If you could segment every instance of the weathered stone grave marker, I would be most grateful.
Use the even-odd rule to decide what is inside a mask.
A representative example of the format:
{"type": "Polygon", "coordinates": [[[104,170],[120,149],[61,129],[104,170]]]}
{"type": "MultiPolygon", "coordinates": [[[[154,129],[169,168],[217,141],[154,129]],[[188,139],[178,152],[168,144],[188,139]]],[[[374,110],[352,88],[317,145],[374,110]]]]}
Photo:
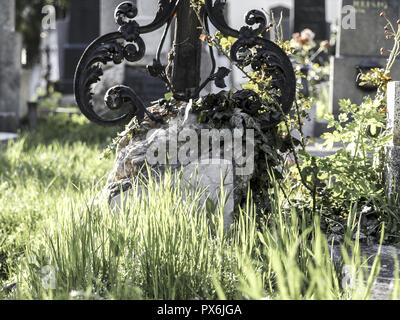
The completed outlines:
{"type": "MultiPolygon", "coordinates": [[[[213,49],[209,49],[212,62],[209,66],[209,76],[201,83],[200,75],[201,57],[201,25],[189,1],[158,1],[158,11],[153,21],[146,25],[139,24],[137,19],[138,9],[133,2],[122,2],[115,11],[115,19],[119,27],[119,32],[113,32],[100,37],[91,44],[82,57],[77,69],[75,79],[75,92],[76,100],[83,114],[90,120],[101,125],[114,125],[128,122],[134,118],[141,123],[147,114],[151,129],[141,130],[131,137],[133,127],[128,127],[117,149],[117,162],[109,180],[108,193],[112,203],[117,203],[121,198],[118,194],[121,190],[129,193],[129,184],[138,174],[146,163],[150,164],[154,170],[162,175],[166,166],[174,170],[183,169],[182,184],[193,185],[193,175],[197,170],[200,187],[208,188],[208,196],[216,203],[223,183],[226,201],[224,220],[226,229],[231,224],[233,207],[236,194],[241,202],[248,191],[248,183],[256,174],[254,169],[257,156],[254,151],[255,131],[262,137],[266,135],[256,126],[247,133],[247,122],[240,118],[260,114],[254,112],[254,108],[261,108],[262,104],[257,93],[250,90],[240,90],[226,101],[232,104],[231,117],[238,116],[224,133],[201,121],[198,114],[193,109],[193,100],[198,98],[202,89],[212,82],[221,89],[226,87],[224,80],[231,70],[222,67],[218,69],[213,49]],[[138,63],[146,56],[146,45],[142,35],[151,34],[165,25],[169,26],[175,16],[175,27],[174,52],[169,58],[168,65],[163,65],[158,52],[151,65],[146,66],[150,75],[161,79],[168,87],[177,103],[170,105],[166,99],[150,110],[133,87],[118,85],[111,87],[106,93],[103,106],[94,106],[93,88],[102,78],[107,64],[138,63]],[[192,142],[190,149],[196,155],[187,162],[188,154],[187,145],[192,142]],[[209,132],[203,144],[203,129],[209,132]],[[154,147],[158,148],[155,156],[150,152],[154,147]],[[237,154],[232,152],[232,141],[237,154]],[[242,153],[246,144],[246,156],[242,153]],[[155,162],[150,160],[161,157],[155,162]],[[169,163],[163,163],[167,157],[169,163]],[[241,187],[235,188],[234,183],[241,187]]],[[[246,49],[257,47],[251,68],[268,72],[272,69],[278,68],[280,72],[273,72],[274,86],[282,93],[278,99],[285,114],[290,112],[295,98],[295,75],[291,62],[283,50],[273,42],[258,36],[264,33],[268,26],[266,17],[261,11],[253,10],[246,15],[245,20],[248,25],[239,31],[229,27],[221,11],[221,1],[206,0],[204,6],[209,22],[224,35],[233,37],[238,40],[232,45],[231,60],[242,66],[246,63],[241,54],[246,49]],[[268,57],[273,55],[274,68],[270,68],[271,61],[268,57]]],[[[220,107],[219,103],[212,100],[209,106],[210,110],[220,107]]],[[[269,118],[265,120],[271,128],[278,124],[269,118]]],[[[208,105],[204,102],[203,107],[208,105]]]]}
{"type": "MultiPolygon", "coordinates": [[[[171,145],[177,143],[173,148],[177,153],[188,143],[177,139],[189,137],[194,134],[200,138],[202,130],[206,130],[207,126],[198,123],[198,117],[192,114],[187,118],[183,112],[175,118],[160,126],[152,132],[144,136],[140,136],[126,144],[122,143],[117,155],[116,164],[108,179],[106,194],[110,199],[111,206],[115,208],[122,207],[122,199],[126,202],[131,193],[132,178],[139,172],[147,176],[146,164],[153,165],[152,163],[148,163],[149,159],[154,153],[159,152],[168,147],[170,153],[171,145]],[[125,194],[121,196],[121,186],[125,194]]],[[[157,179],[167,168],[171,169],[172,177],[180,179],[180,181],[172,181],[173,185],[180,183],[182,190],[182,198],[185,198],[186,188],[205,191],[202,198],[204,206],[209,199],[216,205],[221,203],[221,185],[223,185],[224,201],[224,225],[227,230],[233,221],[232,214],[235,205],[234,186],[234,176],[235,170],[232,161],[221,159],[208,159],[211,152],[207,151],[199,155],[199,161],[193,161],[186,165],[174,162],[156,165],[152,167],[155,172],[153,178],[157,179]]],[[[144,188],[142,186],[139,191],[142,192],[144,188]]]]}
{"type": "Polygon", "coordinates": [[[388,158],[387,170],[386,171],[387,187],[389,195],[390,196],[397,194],[400,195],[400,81],[394,81],[388,84],[388,97],[387,95],[388,102],[387,127],[393,135],[393,138],[389,146],[387,146],[388,158]]]}
{"type": "Polygon", "coordinates": [[[1,41],[0,50],[0,131],[13,132],[17,131],[19,124],[19,101],[20,79],[20,51],[21,43],[19,35],[15,31],[15,0],[4,0],[1,5],[0,16],[0,37],[1,41]]]}
{"type": "MultiPolygon", "coordinates": [[[[291,13],[289,8],[282,6],[278,6],[271,8],[271,12],[273,13],[274,17],[277,22],[281,21],[281,25],[283,40],[286,41],[290,39],[292,35],[291,27],[290,16],[291,13]]],[[[274,39],[274,35],[271,34],[271,39],[273,40],[274,39]]]]}
{"type": "Polygon", "coordinates": [[[293,21],[293,26],[294,32],[300,32],[305,29],[311,29],[316,35],[316,40],[325,40],[329,37],[328,30],[328,25],[326,21],[326,11],[325,0],[295,0],[294,12],[293,21]]]}
{"type": "Polygon", "coordinates": [[[13,133],[8,133],[0,132],[0,143],[7,143],[8,141],[17,139],[18,135],[13,133]]]}
{"type": "MultiPolygon", "coordinates": [[[[395,286],[399,284],[399,280],[396,279],[397,271],[396,263],[400,258],[400,250],[393,246],[381,245],[368,246],[361,243],[360,248],[361,255],[367,258],[367,263],[361,267],[366,272],[371,273],[375,259],[377,258],[379,251],[380,271],[378,276],[372,284],[371,293],[371,300],[391,300],[395,286]]],[[[334,263],[338,268],[342,267],[342,285],[345,287],[356,285],[359,280],[357,273],[346,265],[343,256],[343,245],[330,245],[331,256],[334,263]]],[[[364,279],[364,285],[367,285],[367,279],[364,279]]],[[[352,251],[348,249],[348,254],[351,255],[352,251]]]]}
{"type": "Polygon", "coordinates": [[[99,36],[100,32],[100,13],[99,0],[70,0],[70,19],[68,23],[67,40],[63,47],[59,50],[63,50],[62,57],[63,55],[62,64],[60,70],[60,89],[62,93],[69,94],[73,94],[73,85],[74,73],[80,57],[92,40],[99,36]]]}
{"type": "MultiPolygon", "coordinates": [[[[356,9],[355,16],[355,20],[356,24],[355,29],[348,29],[349,26],[343,25],[339,30],[336,55],[331,62],[331,80],[330,109],[336,117],[339,112],[339,99],[350,99],[352,103],[359,104],[362,102],[364,96],[368,94],[374,95],[374,88],[360,87],[356,81],[361,69],[365,73],[372,68],[377,67],[385,67],[387,57],[380,55],[380,48],[388,46],[389,42],[385,38],[384,28],[387,22],[379,16],[381,12],[385,12],[395,25],[397,20],[400,16],[400,1],[396,0],[370,0],[366,1],[348,0],[343,0],[340,8],[341,12],[341,21],[346,19],[350,12],[341,9],[345,6],[352,6],[356,9]]],[[[394,80],[400,80],[400,66],[395,64],[391,75],[394,80]]]]}

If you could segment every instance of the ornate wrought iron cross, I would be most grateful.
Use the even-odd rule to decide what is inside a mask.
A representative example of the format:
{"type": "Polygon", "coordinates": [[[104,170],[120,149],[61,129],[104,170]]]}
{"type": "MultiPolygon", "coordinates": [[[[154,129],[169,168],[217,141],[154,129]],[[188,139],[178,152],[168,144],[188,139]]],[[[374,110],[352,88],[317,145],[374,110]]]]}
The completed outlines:
{"type": "MultiPolygon", "coordinates": [[[[189,0],[159,0],[157,13],[152,23],[141,27],[135,20],[138,13],[137,7],[131,2],[127,1],[120,4],[115,11],[115,20],[119,27],[118,32],[111,33],[98,38],[87,48],[78,65],[75,77],[75,94],[77,103],[83,114],[90,120],[100,125],[111,126],[127,122],[135,117],[141,122],[146,115],[153,120],[159,121],[158,117],[148,111],[140,97],[130,88],[119,84],[109,89],[105,97],[105,107],[114,113],[111,117],[94,105],[92,97],[92,85],[100,81],[103,74],[102,66],[108,63],[120,64],[125,60],[132,62],[136,62],[144,58],[146,47],[141,35],[152,32],[165,26],[165,31],[160,43],[153,65],[146,68],[153,77],[160,77],[178,100],[185,100],[198,97],[201,91],[210,82],[221,77],[216,70],[216,62],[214,56],[213,48],[209,48],[212,61],[211,74],[189,94],[184,94],[174,91],[174,84],[169,80],[167,68],[161,64],[160,57],[167,33],[176,12],[184,5],[188,5],[189,0]]],[[[238,39],[231,47],[231,60],[240,65],[244,64],[243,52],[254,48],[251,66],[254,70],[262,69],[272,77],[274,86],[281,91],[280,103],[284,112],[288,113],[292,107],[295,96],[296,80],[293,68],[290,60],[283,50],[273,42],[262,37],[268,28],[267,19],[263,12],[256,10],[249,11],[244,19],[247,25],[238,30],[232,29],[227,23],[224,16],[225,0],[205,0],[203,14],[204,26],[208,29],[209,21],[226,37],[230,36],[238,39]]]]}

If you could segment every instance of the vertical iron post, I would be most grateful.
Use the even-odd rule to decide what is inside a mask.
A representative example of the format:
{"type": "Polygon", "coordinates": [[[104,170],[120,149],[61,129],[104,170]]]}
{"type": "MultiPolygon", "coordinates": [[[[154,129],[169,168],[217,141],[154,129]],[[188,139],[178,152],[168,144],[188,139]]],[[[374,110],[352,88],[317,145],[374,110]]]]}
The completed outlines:
{"type": "Polygon", "coordinates": [[[190,0],[184,0],[180,2],[177,11],[177,16],[174,45],[175,51],[174,64],[172,80],[172,84],[176,92],[184,97],[189,97],[196,91],[200,84],[201,57],[202,47],[200,38],[201,34],[201,25],[195,12],[190,5],[190,0]]]}

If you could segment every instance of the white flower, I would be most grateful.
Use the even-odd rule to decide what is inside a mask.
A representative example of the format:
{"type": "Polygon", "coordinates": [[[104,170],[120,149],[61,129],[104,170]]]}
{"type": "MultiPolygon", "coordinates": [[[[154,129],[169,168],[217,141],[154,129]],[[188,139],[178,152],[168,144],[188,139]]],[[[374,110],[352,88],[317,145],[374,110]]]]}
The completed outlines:
{"type": "Polygon", "coordinates": [[[315,38],[315,34],[312,30],[308,29],[304,29],[301,33],[301,39],[304,40],[309,41],[313,41],[315,38]]]}

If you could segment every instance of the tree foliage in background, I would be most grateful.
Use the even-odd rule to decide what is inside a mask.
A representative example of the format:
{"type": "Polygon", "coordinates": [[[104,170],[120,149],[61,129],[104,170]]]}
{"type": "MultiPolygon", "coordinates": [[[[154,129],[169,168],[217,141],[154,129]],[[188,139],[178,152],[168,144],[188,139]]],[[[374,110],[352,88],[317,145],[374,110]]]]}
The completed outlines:
{"type": "Polygon", "coordinates": [[[16,0],[16,30],[22,34],[23,40],[23,45],[27,52],[27,62],[28,66],[33,64],[37,59],[39,55],[40,42],[42,29],[42,22],[44,15],[42,12],[42,8],[47,5],[52,5],[56,7],[57,19],[65,18],[69,4],[69,0],[16,0]]]}

